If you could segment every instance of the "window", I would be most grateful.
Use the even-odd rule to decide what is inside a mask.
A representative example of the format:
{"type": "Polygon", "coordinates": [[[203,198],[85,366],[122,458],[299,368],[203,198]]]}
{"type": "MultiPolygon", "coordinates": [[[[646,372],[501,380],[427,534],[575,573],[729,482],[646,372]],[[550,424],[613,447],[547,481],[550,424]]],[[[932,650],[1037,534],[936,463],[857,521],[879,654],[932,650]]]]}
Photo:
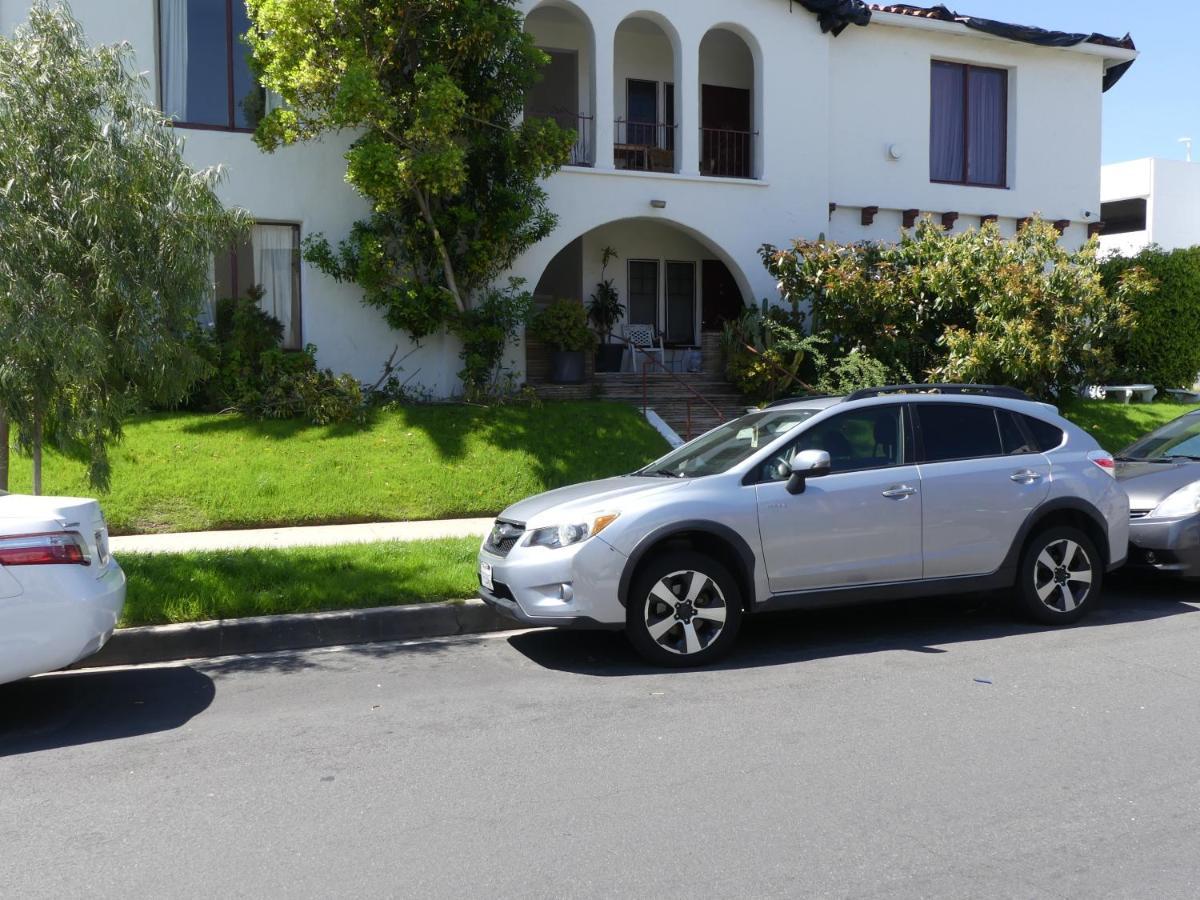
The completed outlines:
{"type": "Polygon", "coordinates": [[[1006,187],[1007,153],[1008,75],[1005,70],[936,61],[932,63],[931,88],[930,176],[932,181],[995,187],[1006,187]]]}
{"type": "Polygon", "coordinates": [[[923,448],[923,462],[933,462],[1004,455],[999,426],[993,408],[986,406],[929,403],[917,405],[923,448]]]}
{"type": "Polygon", "coordinates": [[[664,149],[674,150],[675,102],[674,83],[663,83],[663,91],[664,123],[666,127],[664,135],[664,149]]]}
{"type": "Polygon", "coordinates": [[[665,341],[682,345],[693,345],[696,339],[695,329],[696,313],[696,269],[694,262],[668,262],[666,264],[666,328],[665,341]]]}
{"type": "Polygon", "coordinates": [[[1143,198],[1133,198],[1102,203],[1100,218],[1103,224],[1103,234],[1108,235],[1124,234],[1145,231],[1147,227],[1147,200],[1143,198]]]}
{"type": "Polygon", "coordinates": [[[159,0],[159,18],[161,104],[164,112],[180,125],[235,130],[252,130],[266,110],[266,95],[255,79],[249,65],[249,49],[241,39],[250,26],[244,0],[159,0]]]}
{"type": "Polygon", "coordinates": [[[659,264],[657,260],[634,260],[628,262],[628,321],[632,324],[649,324],[657,327],[658,319],[659,264]]]}
{"type": "Polygon", "coordinates": [[[625,143],[634,145],[657,146],[658,114],[658,82],[630,79],[627,83],[627,133],[625,143]]]}
{"type": "Polygon", "coordinates": [[[804,450],[824,450],[831,456],[831,473],[841,473],[901,465],[905,457],[904,431],[901,426],[901,407],[897,405],[863,409],[841,414],[816,424],[801,434],[789,451],[788,458],[804,450]]]}
{"type": "Polygon", "coordinates": [[[1020,416],[1033,438],[1038,450],[1043,452],[1055,449],[1061,445],[1065,438],[1064,432],[1057,426],[1029,416],[1020,416]]]}
{"type": "Polygon", "coordinates": [[[1003,452],[1007,455],[1017,455],[1037,452],[1033,441],[1029,438],[1018,420],[1017,415],[1005,410],[996,409],[995,413],[999,426],[1003,452]]]}
{"type": "MultiPolygon", "coordinates": [[[[821,410],[803,409],[766,410],[750,414],[724,424],[698,439],[679,448],[649,465],[636,474],[651,475],[668,475],[678,477],[700,477],[723,472],[744,461],[821,410]]],[[[763,463],[761,480],[777,480],[780,459],[776,458],[763,463]]]]}
{"type": "Polygon", "coordinates": [[[256,223],[247,239],[234,246],[228,253],[218,255],[214,261],[215,298],[248,297],[257,288],[263,292],[259,303],[263,310],[278,319],[283,326],[283,348],[300,350],[302,343],[300,281],[300,242],[298,225],[288,224],[256,223]]]}

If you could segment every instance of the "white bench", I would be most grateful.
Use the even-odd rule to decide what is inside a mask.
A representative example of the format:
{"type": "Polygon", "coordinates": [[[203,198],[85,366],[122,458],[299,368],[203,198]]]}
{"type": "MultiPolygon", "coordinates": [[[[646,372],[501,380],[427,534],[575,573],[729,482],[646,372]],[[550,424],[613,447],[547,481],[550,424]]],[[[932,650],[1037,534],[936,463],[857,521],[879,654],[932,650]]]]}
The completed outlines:
{"type": "Polygon", "coordinates": [[[1172,389],[1170,388],[1165,390],[1173,399],[1182,402],[1195,402],[1200,401],[1200,391],[1194,390],[1176,388],[1172,389]]]}
{"type": "Polygon", "coordinates": [[[1133,384],[1131,385],[1103,385],[1102,388],[1107,395],[1117,395],[1121,396],[1123,404],[1129,404],[1134,394],[1137,394],[1140,402],[1152,402],[1157,393],[1157,389],[1152,384],[1133,384]]]}

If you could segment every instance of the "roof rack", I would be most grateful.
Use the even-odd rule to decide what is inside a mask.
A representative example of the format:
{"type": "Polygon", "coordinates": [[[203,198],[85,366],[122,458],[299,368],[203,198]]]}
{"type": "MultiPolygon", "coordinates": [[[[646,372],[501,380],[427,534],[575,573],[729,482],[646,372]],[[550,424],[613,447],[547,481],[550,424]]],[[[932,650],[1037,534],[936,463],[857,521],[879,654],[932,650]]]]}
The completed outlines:
{"type": "Polygon", "coordinates": [[[775,400],[765,405],[762,409],[769,409],[780,406],[809,400],[828,399],[837,396],[826,393],[816,393],[814,394],[799,395],[775,400]]]}
{"type": "Polygon", "coordinates": [[[847,402],[894,394],[924,393],[954,395],[973,395],[988,396],[1027,401],[1033,401],[1031,397],[1021,390],[1008,386],[973,384],[930,383],[920,384],[888,385],[863,389],[853,392],[845,398],[847,402]]]}

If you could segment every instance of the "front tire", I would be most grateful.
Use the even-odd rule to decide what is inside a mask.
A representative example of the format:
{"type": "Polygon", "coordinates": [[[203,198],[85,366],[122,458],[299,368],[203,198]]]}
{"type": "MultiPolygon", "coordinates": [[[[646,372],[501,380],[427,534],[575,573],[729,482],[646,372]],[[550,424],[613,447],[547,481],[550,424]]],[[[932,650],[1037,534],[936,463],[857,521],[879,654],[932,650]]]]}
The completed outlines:
{"type": "Polygon", "coordinates": [[[1096,605],[1102,589],[1104,571],[1102,558],[1091,539],[1079,529],[1067,525],[1048,529],[1034,536],[1023,553],[1018,576],[1018,597],[1025,612],[1035,621],[1049,625],[1064,625],[1074,623],[1096,605]]]}
{"type": "Polygon", "coordinates": [[[669,667],[699,666],[713,662],[728,652],[736,639],[743,613],[741,592],[736,581],[727,569],[710,557],[691,551],[674,551],[653,557],[638,573],[631,586],[627,601],[626,634],[640,655],[653,664],[669,667]]]}

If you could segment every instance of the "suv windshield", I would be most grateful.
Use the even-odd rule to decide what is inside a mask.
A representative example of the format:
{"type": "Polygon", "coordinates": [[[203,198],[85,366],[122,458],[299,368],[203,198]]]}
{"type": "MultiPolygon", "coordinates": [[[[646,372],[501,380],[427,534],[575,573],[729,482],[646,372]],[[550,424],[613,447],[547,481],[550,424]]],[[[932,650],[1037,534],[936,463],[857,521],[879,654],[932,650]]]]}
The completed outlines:
{"type": "Polygon", "coordinates": [[[745,460],[776,439],[818,413],[820,409],[780,409],[753,413],[726,424],[687,444],[633,474],[646,476],[699,477],[722,473],[745,460]]]}
{"type": "Polygon", "coordinates": [[[1190,414],[1175,420],[1147,435],[1128,447],[1120,454],[1121,458],[1137,460],[1148,459],[1165,459],[1173,457],[1200,458],[1200,415],[1190,414]]]}

